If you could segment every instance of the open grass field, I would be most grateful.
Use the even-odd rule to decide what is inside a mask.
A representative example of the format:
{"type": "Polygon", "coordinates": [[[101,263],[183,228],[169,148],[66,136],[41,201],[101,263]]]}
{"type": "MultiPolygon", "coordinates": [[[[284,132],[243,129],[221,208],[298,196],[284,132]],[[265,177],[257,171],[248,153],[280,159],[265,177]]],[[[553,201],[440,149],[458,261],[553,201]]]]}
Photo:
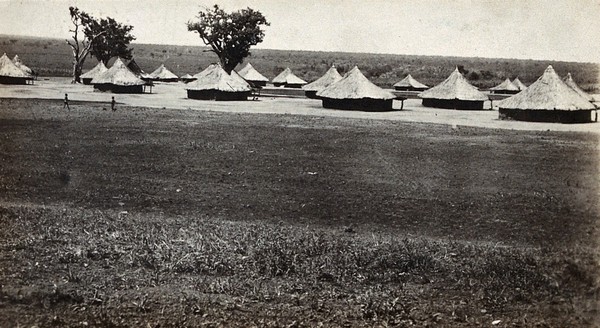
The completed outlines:
{"type": "Polygon", "coordinates": [[[599,326],[599,269],[600,166],[598,133],[511,130],[336,117],[238,113],[122,106],[115,112],[104,110],[105,104],[81,102],[67,112],[60,101],[32,99],[0,99],[0,321],[10,326],[66,327],[303,326],[405,326],[590,327],[599,326]]]}

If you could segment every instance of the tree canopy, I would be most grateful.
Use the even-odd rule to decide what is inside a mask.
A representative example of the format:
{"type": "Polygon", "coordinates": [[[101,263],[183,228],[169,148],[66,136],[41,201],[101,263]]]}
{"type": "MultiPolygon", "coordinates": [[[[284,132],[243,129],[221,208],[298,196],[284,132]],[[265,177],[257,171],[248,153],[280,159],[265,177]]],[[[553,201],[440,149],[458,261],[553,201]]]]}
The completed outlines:
{"type": "Polygon", "coordinates": [[[98,61],[102,61],[106,65],[111,58],[117,56],[126,59],[132,59],[132,49],[128,47],[131,41],[136,39],[130,33],[134,26],[120,24],[112,18],[108,17],[105,19],[103,18],[91,21],[84,29],[86,36],[89,39],[95,35],[100,35],[91,42],[90,54],[95,57],[98,61]],[[100,34],[103,30],[104,34],[100,34]]]}
{"type": "Polygon", "coordinates": [[[217,55],[224,70],[229,73],[250,54],[250,47],[263,41],[264,36],[264,32],[261,27],[270,25],[264,16],[258,11],[248,8],[237,11],[231,13],[227,13],[217,5],[212,6],[214,7],[200,11],[196,21],[192,22],[188,22],[188,31],[197,32],[204,43],[210,46],[212,51],[217,55]]]}
{"type": "Polygon", "coordinates": [[[73,83],[78,82],[81,74],[83,65],[88,55],[91,54],[99,60],[106,64],[111,57],[118,56],[128,59],[132,57],[131,52],[133,50],[128,48],[129,43],[136,38],[129,34],[134,27],[121,24],[109,17],[105,19],[97,19],[87,13],[80,10],[76,7],[70,6],[69,11],[73,27],[70,31],[72,34],[72,40],[66,40],[67,44],[72,48],[73,56],[73,83]]]}

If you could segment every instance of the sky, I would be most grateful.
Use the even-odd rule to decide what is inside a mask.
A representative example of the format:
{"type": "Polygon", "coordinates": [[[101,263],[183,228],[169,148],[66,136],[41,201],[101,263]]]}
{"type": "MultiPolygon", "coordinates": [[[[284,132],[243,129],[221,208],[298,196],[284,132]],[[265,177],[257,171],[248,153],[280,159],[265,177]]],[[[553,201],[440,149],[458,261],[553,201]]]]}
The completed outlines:
{"type": "Polygon", "coordinates": [[[187,31],[186,22],[193,20],[199,11],[216,3],[227,11],[250,7],[263,13],[271,25],[265,29],[265,40],[256,48],[294,50],[331,51],[401,54],[556,60],[600,63],[600,0],[355,0],[193,0],[0,0],[0,34],[68,38],[71,24],[67,7],[74,6],[96,17],[110,16],[122,23],[133,25],[137,43],[189,45],[203,45],[197,34],[187,31]]]}

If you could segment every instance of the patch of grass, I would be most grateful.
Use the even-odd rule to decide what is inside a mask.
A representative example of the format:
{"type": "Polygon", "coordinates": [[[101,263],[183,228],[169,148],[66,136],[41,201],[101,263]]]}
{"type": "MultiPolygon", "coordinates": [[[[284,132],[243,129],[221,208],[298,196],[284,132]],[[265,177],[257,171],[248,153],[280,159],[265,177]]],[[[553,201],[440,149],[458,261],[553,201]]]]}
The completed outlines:
{"type": "MultiPolygon", "coordinates": [[[[31,288],[32,299],[48,300],[45,306],[60,314],[67,326],[76,323],[70,319],[74,309],[60,304],[81,304],[87,316],[101,320],[116,321],[124,315],[134,318],[141,312],[156,322],[166,322],[185,314],[194,316],[197,324],[210,322],[215,319],[233,323],[263,318],[271,324],[296,321],[304,326],[320,323],[361,325],[370,324],[444,324],[476,326],[492,318],[515,323],[514,310],[532,322],[544,322],[556,325],[581,325],[590,321],[590,314],[575,318],[572,302],[579,301],[578,296],[598,289],[597,280],[582,278],[598,271],[595,252],[583,249],[570,253],[562,250],[503,247],[485,244],[415,238],[390,234],[352,233],[339,229],[228,221],[216,218],[185,216],[172,217],[155,214],[129,213],[125,216],[118,212],[52,207],[4,206],[1,215],[10,222],[14,237],[3,241],[2,250],[9,245],[17,251],[2,251],[0,255],[10,258],[14,265],[2,271],[3,297],[6,306],[13,307],[24,302],[18,298],[21,288],[31,288]],[[41,298],[39,286],[58,280],[59,292],[41,298]],[[240,312],[238,319],[222,314],[228,311],[240,312]],[[563,256],[579,260],[579,264],[559,259],[563,256]],[[19,272],[21,279],[6,280],[19,272]],[[556,308],[563,312],[559,316],[552,316],[556,308]],[[311,315],[298,317],[300,312],[311,315]],[[32,242],[27,236],[36,236],[32,242]]],[[[40,318],[31,313],[33,322],[40,318]]]]}

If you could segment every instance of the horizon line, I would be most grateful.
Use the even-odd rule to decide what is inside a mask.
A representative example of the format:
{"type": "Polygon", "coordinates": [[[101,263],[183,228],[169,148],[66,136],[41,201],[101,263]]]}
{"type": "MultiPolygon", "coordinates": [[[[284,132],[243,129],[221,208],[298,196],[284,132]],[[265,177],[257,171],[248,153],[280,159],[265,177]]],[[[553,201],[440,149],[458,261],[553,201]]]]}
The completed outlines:
{"type": "MultiPolygon", "coordinates": [[[[440,55],[434,54],[430,55],[424,54],[407,54],[380,52],[361,52],[338,50],[324,50],[302,49],[287,49],[267,48],[263,48],[259,46],[252,48],[257,50],[286,51],[309,52],[339,53],[358,54],[378,55],[401,56],[433,57],[452,58],[465,58],[488,59],[514,60],[529,61],[541,61],[556,62],[575,63],[600,65],[600,62],[584,61],[573,61],[554,59],[538,58],[496,57],[474,56],[444,55],[440,55]]],[[[210,48],[208,45],[198,44],[193,45],[189,44],[159,43],[139,42],[134,41],[129,44],[173,46],[190,47],[199,47],[210,48]]],[[[47,36],[36,36],[20,34],[8,34],[0,33],[0,37],[22,37],[36,39],[62,40],[64,38],[47,36]]]]}

